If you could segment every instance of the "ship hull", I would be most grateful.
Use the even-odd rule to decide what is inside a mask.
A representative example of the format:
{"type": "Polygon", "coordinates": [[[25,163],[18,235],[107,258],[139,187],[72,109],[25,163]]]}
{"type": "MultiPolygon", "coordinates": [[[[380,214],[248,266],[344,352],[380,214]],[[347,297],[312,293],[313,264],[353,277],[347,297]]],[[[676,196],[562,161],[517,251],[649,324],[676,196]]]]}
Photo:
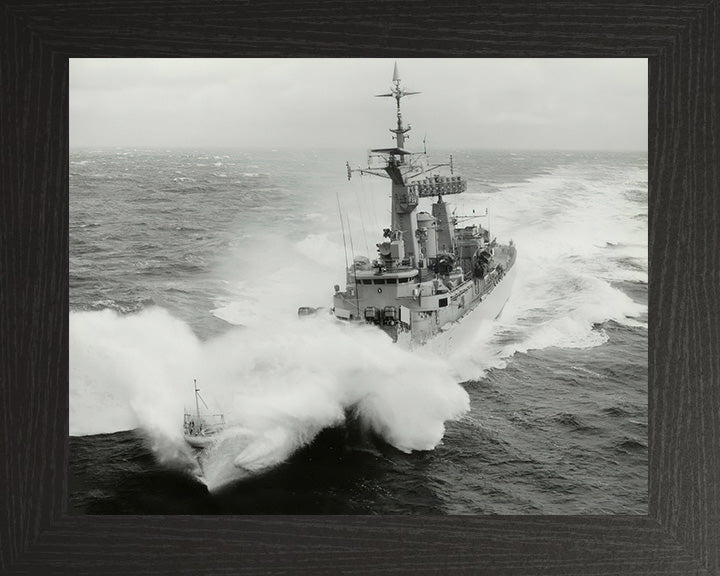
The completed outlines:
{"type": "MultiPolygon", "coordinates": [[[[458,295],[447,307],[435,310],[409,312],[409,322],[401,324],[394,339],[398,339],[403,331],[408,333],[413,344],[423,344],[443,331],[447,330],[460,321],[471,314],[474,320],[486,319],[493,320],[499,316],[510,296],[517,272],[517,266],[513,265],[492,290],[486,293],[479,292],[475,293],[474,286],[465,290],[462,296],[458,295]]],[[[473,284],[471,281],[459,287],[456,292],[461,292],[465,286],[473,284]]]]}
{"type": "Polygon", "coordinates": [[[212,436],[198,435],[193,435],[185,434],[184,438],[187,443],[194,448],[206,448],[214,442],[214,438],[212,436]]]}

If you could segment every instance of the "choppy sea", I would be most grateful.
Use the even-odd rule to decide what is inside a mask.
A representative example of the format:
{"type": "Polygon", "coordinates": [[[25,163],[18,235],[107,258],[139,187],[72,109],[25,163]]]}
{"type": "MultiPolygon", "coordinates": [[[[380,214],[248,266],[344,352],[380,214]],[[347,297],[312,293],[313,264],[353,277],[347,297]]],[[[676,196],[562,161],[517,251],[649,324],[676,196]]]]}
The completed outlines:
{"type": "MultiPolygon", "coordinates": [[[[147,149],[72,149],[70,157],[70,510],[77,514],[243,514],[647,514],[648,252],[648,170],[646,153],[454,151],[453,168],[468,179],[468,192],[450,199],[458,217],[477,217],[502,243],[512,239],[518,247],[518,279],[501,317],[493,323],[464,318],[460,338],[451,330],[424,347],[409,351],[392,344],[380,330],[334,323],[328,316],[298,320],[298,306],[330,306],[334,284],[344,284],[345,256],[373,256],[390,218],[387,180],[346,175],[345,160],[357,167],[367,162],[361,151],[315,150],[153,150],[147,149]],[[199,456],[182,441],[183,408],[194,406],[193,379],[211,410],[223,412],[229,425],[215,444],[199,456]],[[338,203],[345,222],[345,249],[338,214],[338,203]]],[[[447,154],[439,151],[431,160],[447,161],[447,154]]]]}

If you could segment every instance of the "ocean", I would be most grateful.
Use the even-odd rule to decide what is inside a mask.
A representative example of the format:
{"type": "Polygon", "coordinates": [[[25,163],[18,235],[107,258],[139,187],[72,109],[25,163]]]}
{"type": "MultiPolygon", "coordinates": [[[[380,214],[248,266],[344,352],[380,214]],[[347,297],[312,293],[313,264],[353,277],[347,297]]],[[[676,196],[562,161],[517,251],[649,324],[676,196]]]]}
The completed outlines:
{"type": "MultiPolygon", "coordinates": [[[[518,277],[502,315],[493,322],[466,319],[420,349],[406,350],[372,327],[348,326],[323,315],[299,320],[298,306],[330,307],[334,284],[344,287],[345,261],[362,254],[373,258],[390,216],[388,181],[356,174],[348,181],[344,162],[360,167],[367,161],[362,150],[215,150],[110,148],[70,150],[70,512],[84,514],[647,514],[648,501],[648,312],[648,173],[646,153],[454,151],[453,167],[468,180],[468,192],[448,199],[460,219],[475,217],[503,244],[512,239],[518,247],[518,277]],[[217,445],[198,455],[183,442],[183,411],[194,406],[194,379],[210,410],[223,412],[228,425],[217,445]],[[337,206],[346,226],[344,243],[337,206]]],[[[431,161],[447,162],[448,151],[430,152],[431,161]]]]}

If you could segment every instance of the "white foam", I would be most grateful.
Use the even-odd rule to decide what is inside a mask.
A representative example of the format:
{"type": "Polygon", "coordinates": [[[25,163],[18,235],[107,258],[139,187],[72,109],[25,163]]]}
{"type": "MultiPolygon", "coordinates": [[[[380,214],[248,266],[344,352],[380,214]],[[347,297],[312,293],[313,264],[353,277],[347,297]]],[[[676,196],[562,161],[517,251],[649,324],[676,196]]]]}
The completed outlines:
{"type": "Polygon", "coordinates": [[[468,393],[449,376],[446,365],[437,359],[420,357],[391,345],[386,335],[369,327],[346,326],[328,317],[287,320],[283,325],[263,324],[247,329],[238,329],[205,343],[200,343],[185,324],[157,308],[130,316],[119,316],[108,311],[71,314],[71,403],[70,428],[73,435],[113,431],[138,426],[146,432],[161,459],[184,462],[181,451],[183,405],[192,405],[192,378],[196,378],[208,405],[222,407],[229,425],[221,458],[223,465],[211,461],[204,463],[205,477],[211,487],[228,480],[227,465],[231,457],[239,476],[276,465],[313,438],[322,428],[343,423],[346,410],[355,410],[361,422],[402,451],[431,449],[442,440],[445,421],[460,417],[469,407],[468,393]],[[236,451],[228,454],[227,446],[234,446],[236,451]]]}
{"type": "Polygon", "coordinates": [[[345,276],[345,263],[342,244],[331,241],[328,235],[312,233],[297,242],[291,242],[285,238],[273,235],[259,234],[247,240],[241,248],[227,260],[232,263],[219,272],[227,282],[227,293],[216,299],[216,308],[212,310],[212,314],[232,324],[249,326],[276,322],[283,323],[286,318],[295,316],[300,306],[328,307],[331,301],[333,284],[341,284],[344,288],[345,276]]]}

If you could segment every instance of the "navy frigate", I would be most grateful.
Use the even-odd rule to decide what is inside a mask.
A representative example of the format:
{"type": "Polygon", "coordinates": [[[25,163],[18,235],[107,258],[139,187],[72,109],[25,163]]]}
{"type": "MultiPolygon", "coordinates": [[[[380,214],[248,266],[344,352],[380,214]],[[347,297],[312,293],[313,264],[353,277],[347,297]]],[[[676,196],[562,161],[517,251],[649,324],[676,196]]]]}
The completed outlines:
{"type": "MultiPolygon", "coordinates": [[[[412,152],[406,149],[405,142],[411,127],[403,123],[401,99],[419,93],[403,90],[396,63],[390,92],[376,96],[394,98],[396,102],[396,126],[390,129],[394,136],[394,147],[371,149],[367,167],[353,169],[347,164],[348,181],[356,173],[388,178],[391,182],[391,223],[383,232],[383,241],[377,244],[378,258],[356,257],[347,268],[345,290],[336,285],[331,311],[335,317],[344,321],[374,324],[389,334],[393,341],[408,339],[412,344],[423,344],[470,313],[494,320],[499,315],[509,297],[516,270],[515,264],[517,251],[512,239],[508,244],[500,244],[481,224],[458,225],[471,219],[456,216],[444,198],[466,192],[467,181],[455,173],[451,155],[448,163],[430,164],[426,151],[412,152]],[[434,198],[429,211],[418,211],[421,198],[434,198]]],[[[299,315],[311,313],[314,309],[300,308],[299,315]]]]}

